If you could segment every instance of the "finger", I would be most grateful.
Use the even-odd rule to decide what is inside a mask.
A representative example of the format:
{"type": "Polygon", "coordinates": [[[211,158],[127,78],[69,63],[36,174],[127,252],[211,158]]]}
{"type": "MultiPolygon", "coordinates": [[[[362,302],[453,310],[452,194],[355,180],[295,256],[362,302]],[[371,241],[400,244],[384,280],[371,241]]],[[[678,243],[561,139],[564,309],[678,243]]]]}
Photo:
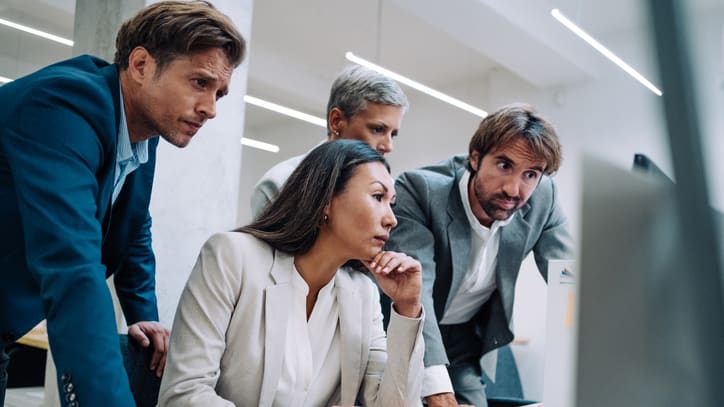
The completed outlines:
{"type": "Polygon", "coordinates": [[[160,361],[156,370],[156,374],[158,378],[161,378],[163,374],[165,367],[167,357],[167,353],[164,353],[160,361]]]}
{"type": "Polygon", "coordinates": [[[382,259],[380,263],[383,273],[389,273],[397,269],[401,266],[403,266],[408,260],[410,257],[402,253],[387,252],[390,254],[382,259]]]}
{"type": "Polygon", "coordinates": [[[394,260],[398,253],[394,252],[380,252],[377,257],[376,262],[375,271],[378,273],[385,273],[389,272],[391,266],[390,262],[394,260]]]}
{"type": "Polygon", "coordinates": [[[376,268],[379,262],[379,261],[386,252],[384,251],[379,251],[373,258],[369,263],[368,269],[369,267],[372,272],[376,268]]]}
{"type": "Polygon", "coordinates": [[[166,351],[166,348],[162,332],[154,332],[151,337],[153,344],[154,350],[151,361],[150,365],[150,369],[153,370],[157,368],[160,361],[164,356],[166,351]]]}
{"type": "Polygon", "coordinates": [[[421,264],[415,259],[409,256],[407,256],[396,269],[399,272],[417,272],[421,271],[421,264]]]}
{"type": "Polygon", "coordinates": [[[130,336],[139,344],[144,348],[148,347],[150,343],[149,339],[144,332],[143,332],[138,324],[133,324],[135,325],[130,326],[128,330],[128,335],[130,336]]]}

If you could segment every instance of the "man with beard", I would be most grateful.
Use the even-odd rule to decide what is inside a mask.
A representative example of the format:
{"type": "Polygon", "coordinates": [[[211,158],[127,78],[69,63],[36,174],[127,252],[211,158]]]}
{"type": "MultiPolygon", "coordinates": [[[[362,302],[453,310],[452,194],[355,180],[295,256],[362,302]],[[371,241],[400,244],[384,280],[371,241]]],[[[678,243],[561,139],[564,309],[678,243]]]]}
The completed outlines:
{"type": "Polygon", "coordinates": [[[483,355],[512,341],[513,335],[510,329],[515,284],[522,261],[532,250],[541,275],[546,279],[548,260],[571,258],[573,245],[565,217],[557,202],[555,183],[550,176],[560,167],[561,148],[554,128],[530,106],[516,104],[503,107],[483,120],[470,142],[468,156],[456,156],[437,164],[404,173],[396,180],[397,203],[395,210],[398,223],[385,249],[407,253],[421,262],[423,267],[423,304],[427,315],[424,326],[425,352],[425,378],[422,395],[429,406],[455,406],[458,402],[483,407],[487,406],[480,361],[483,355]]]}

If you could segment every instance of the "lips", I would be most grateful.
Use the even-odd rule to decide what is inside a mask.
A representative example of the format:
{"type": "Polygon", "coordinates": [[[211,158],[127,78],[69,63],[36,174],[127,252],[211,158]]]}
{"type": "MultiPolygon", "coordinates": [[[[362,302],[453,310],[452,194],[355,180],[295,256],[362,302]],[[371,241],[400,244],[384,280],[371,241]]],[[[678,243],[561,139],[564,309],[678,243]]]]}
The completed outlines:
{"type": "Polygon", "coordinates": [[[513,200],[508,200],[496,199],[495,201],[498,207],[505,210],[510,210],[515,209],[516,205],[517,207],[517,202],[513,200]]]}
{"type": "Polygon", "coordinates": [[[386,234],[384,235],[378,235],[374,237],[376,240],[381,241],[383,245],[388,241],[389,237],[390,236],[386,234]]]}
{"type": "Polygon", "coordinates": [[[199,130],[202,127],[203,123],[201,122],[196,122],[184,120],[184,124],[185,123],[195,132],[199,130]]]}

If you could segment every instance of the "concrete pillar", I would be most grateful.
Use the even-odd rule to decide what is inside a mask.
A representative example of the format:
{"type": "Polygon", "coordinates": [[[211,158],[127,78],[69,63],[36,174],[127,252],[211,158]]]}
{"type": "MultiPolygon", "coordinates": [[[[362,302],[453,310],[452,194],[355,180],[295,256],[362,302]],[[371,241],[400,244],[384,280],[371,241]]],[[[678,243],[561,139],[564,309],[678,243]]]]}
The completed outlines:
{"type": "Polygon", "coordinates": [[[74,39],[73,55],[90,54],[104,59],[109,62],[113,60],[115,49],[115,41],[116,33],[122,22],[133,15],[147,3],[143,0],[76,0],[74,31],[74,39]]]}

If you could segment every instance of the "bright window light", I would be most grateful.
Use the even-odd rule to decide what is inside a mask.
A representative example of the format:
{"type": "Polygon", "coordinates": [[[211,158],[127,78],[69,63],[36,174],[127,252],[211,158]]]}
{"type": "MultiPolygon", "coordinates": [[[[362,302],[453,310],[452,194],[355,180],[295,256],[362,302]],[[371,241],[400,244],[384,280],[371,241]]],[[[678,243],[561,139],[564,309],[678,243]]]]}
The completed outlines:
{"type": "Polygon", "coordinates": [[[280,148],[276,145],[255,140],[243,137],[241,140],[241,144],[247,146],[267,151],[275,153],[279,152],[280,148]]]}
{"type": "Polygon", "coordinates": [[[19,30],[38,36],[72,47],[75,43],[71,40],[58,36],[39,30],[19,24],[0,18],[0,24],[19,30]]]}
{"type": "Polygon", "coordinates": [[[0,83],[8,83],[12,81],[14,80],[1,76],[0,77],[0,83]]]}
{"type": "Polygon", "coordinates": [[[579,27],[562,14],[558,9],[552,9],[551,15],[562,24],[618,66],[658,96],[662,96],[662,92],[642,75],[616,55],[579,27]]]}
{"type": "Polygon", "coordinates": [[[487,112],[429,87],[413,80],[370,62],[353,54],[352,52],[346,52],[345,57],[350,61],[387,76],[399,82],[454,106],[483,118],[487,116],[487,112]]]}
{"type": "Polygon", "coordinates": [[[244,102],[260,107],[310,123],[326,128],[326,120],[315,116],[311,115],[283,106],[247,95],[244,95],[244,102]]]}

